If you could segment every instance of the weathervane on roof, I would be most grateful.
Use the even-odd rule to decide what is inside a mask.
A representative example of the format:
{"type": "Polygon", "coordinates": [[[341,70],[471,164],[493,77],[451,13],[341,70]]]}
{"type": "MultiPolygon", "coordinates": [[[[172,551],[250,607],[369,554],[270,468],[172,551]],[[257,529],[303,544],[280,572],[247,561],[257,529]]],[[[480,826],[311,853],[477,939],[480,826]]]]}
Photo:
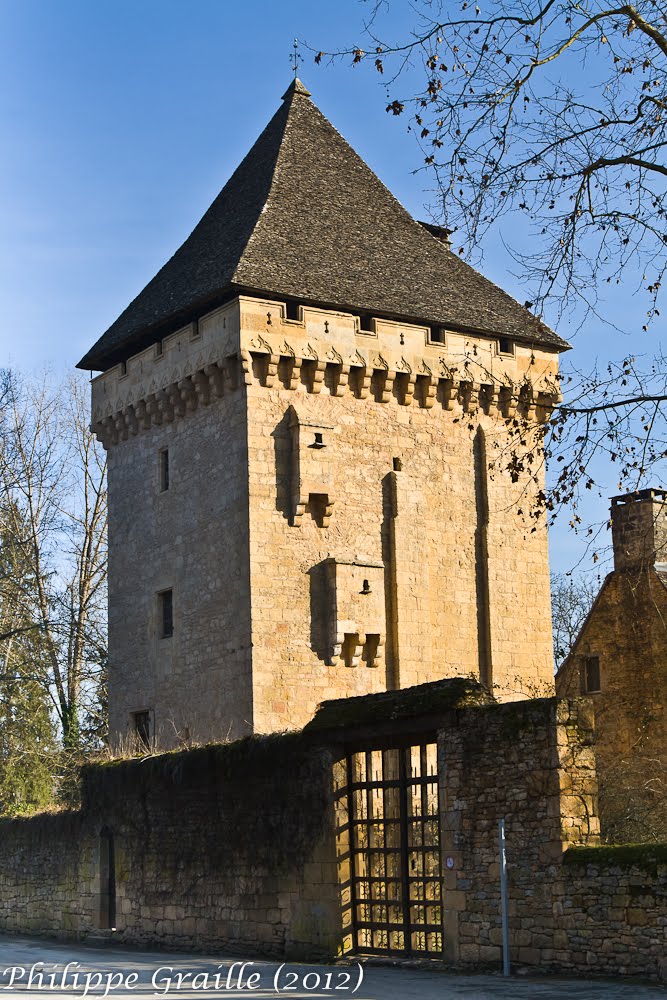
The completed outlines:
{"type": "Polygon", "coordinates": [[[295,36],[293,43],[293,52],[290,58],[295,80],[297,78],[298,72],[298,63],[303,60],[298,51],[299,47],[299,40],[295,36]]]}

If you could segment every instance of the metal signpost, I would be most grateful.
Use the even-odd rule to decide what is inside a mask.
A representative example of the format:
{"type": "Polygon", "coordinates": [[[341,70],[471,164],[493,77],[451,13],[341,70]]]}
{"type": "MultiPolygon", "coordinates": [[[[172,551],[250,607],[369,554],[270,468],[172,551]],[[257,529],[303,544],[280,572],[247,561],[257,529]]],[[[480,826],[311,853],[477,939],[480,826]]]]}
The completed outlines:
{"type": "Polygon", "coordinates": [[[501,911],[502,933],[503,967],[503,976],[510,976],[509,944],[508,908],[507,891],[507,868],[506,853],[505,820],[501,819],[499,822],[499,846],[500,868],[501,911]]]}

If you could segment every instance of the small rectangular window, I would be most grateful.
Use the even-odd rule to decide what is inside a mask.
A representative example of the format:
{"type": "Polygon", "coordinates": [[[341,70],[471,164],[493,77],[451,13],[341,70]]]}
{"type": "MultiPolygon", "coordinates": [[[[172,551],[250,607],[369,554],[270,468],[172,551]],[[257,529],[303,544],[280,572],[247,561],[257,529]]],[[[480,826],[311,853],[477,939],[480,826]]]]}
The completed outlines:
{"type": "Polygon", "coordinates": [[[582,693],[586,694],[599,692],[601,688],[600,664],[598,656],[587,656],[583,658],[582,669],[582,693]]]}
{"type": "Polygon", "coordinates": [[[169,473],[169,452],[166,448],[159,452],[159,486],[161,493],[169,489],[170,482],[169,473]]]}
{"type": "Polygon", "coordinates": [[[441,327],[431,327],[429,330],[429,337],[428,341],[430,344],[445,345],[445,330],[441,327]]]}
{"type": "Polygon", "coordinates": [[[119,377],[125,377],[127,374],[127,361],[121,361],[119,367],[119,377]]]}
{"type": "Polygon", "coordinates": [[[515,352],[514,347],[514,343],[509,337],[499,337],[498,342],[498,353],[502,355],[514,356],[515,352]]]}
{"type": "Polygon", "coordinates": [[[374,326],[373,317],[366,315],[361,315],[359,319],[359,329],[361,333],[374,334],[376,333],[374,326]]]}
{"type": "Polygon", "coordinates": [[[171,637],[173,634],[173,594],[172,590],[167,590],[158,594],[159,625],[160,629],[160,635],[162,638],[171,637]]]}
{"type": "Polygon", "coordinates": [[[132,716],[134,731],[137,738],[146,748],[150,748],[151,744],[151,737],[150,714],[148,710],[138,712],[134,712],[132,716]]]}
{"type": "Polygon", "coordinates": [[[155,345],[155,357],[158,358],[163,356],[163,340],[158,340],[155,345]]]}

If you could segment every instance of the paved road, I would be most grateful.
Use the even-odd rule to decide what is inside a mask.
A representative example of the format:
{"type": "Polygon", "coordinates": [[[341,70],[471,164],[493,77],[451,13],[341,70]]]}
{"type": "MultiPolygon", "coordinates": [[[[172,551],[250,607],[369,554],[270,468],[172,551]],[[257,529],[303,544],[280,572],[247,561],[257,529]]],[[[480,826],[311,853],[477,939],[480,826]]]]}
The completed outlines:
{"type": "Polygon", "coordinates": [[[631,983],[573,980],[557,977],[537,979],[460,975],[416,969],[397,968],[375,965],[365,966],[361,985],[353,992],[359,981],[359,967],[291,965],[280,970],[279,963],[257,961],[245,964],[234,959],[158,952],[154,953],[63,944],[37,939],[0,936],[0,998],[81,997],[129,997],[140,1000],[162,996],[176,1000],[198,1000],[215,997],[267,1000],[282,992],[286,998],[353,998],[357,1000],[667,1000],[667,989],[631,983]]]}

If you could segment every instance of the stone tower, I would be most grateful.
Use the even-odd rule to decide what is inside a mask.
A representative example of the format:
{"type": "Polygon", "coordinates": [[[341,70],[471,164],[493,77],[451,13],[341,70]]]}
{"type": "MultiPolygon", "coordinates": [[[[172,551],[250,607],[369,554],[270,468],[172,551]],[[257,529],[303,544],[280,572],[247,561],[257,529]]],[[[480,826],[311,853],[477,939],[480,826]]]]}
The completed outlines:
{"type": "Polygon", "coordinates": [[[135,729],[143,739],[169,746],[185,738],[207,740],[301,726],[322,699],[397,688],[454,675],[476,675],[506,698],[553,684],[546,529],[516,513],[530,504],[528,477],[518,464],[514,478],[488,470],[520,417],[536,428],[555,403],[558,353],[568,345],[517,303],[453,254],[434,229],[414,221],[314,105],[298,79],[287,90],[282,105],[185,243],[78,364],[101,372],[92,387],[92,423],[109,456],[109,698],[112,735],[135,729]]]}

